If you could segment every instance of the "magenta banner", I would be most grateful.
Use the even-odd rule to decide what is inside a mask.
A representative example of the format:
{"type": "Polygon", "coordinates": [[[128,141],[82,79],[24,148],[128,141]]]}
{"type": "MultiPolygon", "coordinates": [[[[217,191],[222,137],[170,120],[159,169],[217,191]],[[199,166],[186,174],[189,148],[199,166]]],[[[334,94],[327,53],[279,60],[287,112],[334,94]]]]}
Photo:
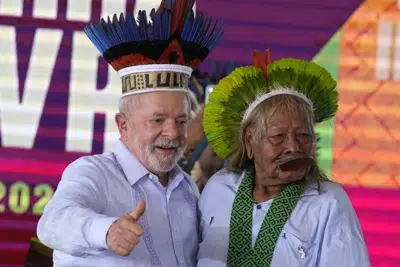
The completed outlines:
{"type": "MultiPolygon", "coordinates": [[[[29,245],[30,238],[35,235],[37,222],[47,201],[52,197],[65,167],[79,156],[113,150],[118,134],[114,121],[121,84],[119,77],[98,54],[83,32],[83,27],[91,20],[96,20],[117,13],[141,9],[149,10],[159,4],[159,0],[140,0],[135,4],[135,0],[0,0],[0,267],[22,267],[29,245]]],[[[334,2],[326,0],[264,0],[199,0],[195,8],[225,21],[226,32],[219,46],[213,51],[208,60],[235,61],[239,64],[250,63],[252,50],[270,48],[273,60],[285,57],[295,57],[310,60],[315,56],[360,4],[362,0],[339,0],[334,2]]],[[[354,197],[356,210],[362,216],[361,223],[368,220],[368,210],[363,204],[366,197],[380,194],[373,191],[348,188],[349,195],[354,197]]],[[[378,266],[391,266],[398,258],[383,257],[384,251],[375,252],[375,262],[386,263],[378,266]]],[[[383,235],[369,230],[366,240],[379,240],[383,235]]],[[[210,61],[206,61],[200,68],[207,71],[210,61]]],[[[392,226],[391,233],[399,233],[396,227],[392,226]]],[[[395,198],[394,192],[390,197],[395,198]]]]}

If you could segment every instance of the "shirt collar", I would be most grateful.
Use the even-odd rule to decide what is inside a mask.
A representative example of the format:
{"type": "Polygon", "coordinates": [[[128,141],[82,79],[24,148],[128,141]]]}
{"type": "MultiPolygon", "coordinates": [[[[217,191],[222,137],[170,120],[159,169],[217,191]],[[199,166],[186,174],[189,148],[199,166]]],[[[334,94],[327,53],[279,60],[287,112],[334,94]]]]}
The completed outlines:
{"type": "MultiPolygon", "coordinates": [[[[116,145],[115,152],[116,158],[122,169],[127,179],[132,186],[143,177],[149,178],[150,173],[143,165],[128,149],[123,142],[119,139],[116,145]]],[[[182,178],[190,179],[177,164],[172,171],[170,171],[169,175],[169,179],[176,180],[178,181],[184,179],[182,178]]]]}
{"type": "MultiPolygon", "coordinates": [[[[237,192],[240,184],[246,172],[246,170],[245,170],[241,173],[237,173],[229,171],[225,169],[221,171],[225,171],[229,174],[225,175],[222,175],[223,178],[222,178],[221,182],[229,186],[236,194],[237,192]]],[[[304,196],[313,195],[317,195],[318,193],[318,188],[317,184],[314,183],[307,187],[305,191],[302,195],[304,196]]]]}

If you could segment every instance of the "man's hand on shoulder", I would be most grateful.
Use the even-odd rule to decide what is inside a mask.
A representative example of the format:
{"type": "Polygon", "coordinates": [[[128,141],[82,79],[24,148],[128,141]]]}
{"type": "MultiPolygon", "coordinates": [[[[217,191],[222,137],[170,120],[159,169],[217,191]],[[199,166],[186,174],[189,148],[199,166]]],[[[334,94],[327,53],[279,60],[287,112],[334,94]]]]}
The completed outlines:
{"type": "Polygon", "coordinates": [[[106,241],[109,249],[119,255],[124,256],[128,256],[135,247],[139,242],[141,237],[144,232],[143,227],[137,222],[143,214],[145,210],[145,201],[141,200],[138,204],[135,210],[122,216],[112,224],[107,233],[106,241]]]}

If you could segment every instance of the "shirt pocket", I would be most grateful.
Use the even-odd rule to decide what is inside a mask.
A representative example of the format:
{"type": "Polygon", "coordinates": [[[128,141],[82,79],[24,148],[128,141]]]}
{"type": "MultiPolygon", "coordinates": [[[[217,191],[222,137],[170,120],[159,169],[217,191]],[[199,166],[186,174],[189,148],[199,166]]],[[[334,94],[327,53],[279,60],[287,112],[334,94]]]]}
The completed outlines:
{"type": "Polygon", "coordinates": [[[278,251],[277,251],[281,256],[283,261],[288,263],[284,266],[297,267],[310,267],[315,266],[316,261],[317,257],[317,247],[315,243],[303,241],[295,235],[290,233],[286,231],[282,231],[280,238],[280,245],[277,247],[278,251]]]}

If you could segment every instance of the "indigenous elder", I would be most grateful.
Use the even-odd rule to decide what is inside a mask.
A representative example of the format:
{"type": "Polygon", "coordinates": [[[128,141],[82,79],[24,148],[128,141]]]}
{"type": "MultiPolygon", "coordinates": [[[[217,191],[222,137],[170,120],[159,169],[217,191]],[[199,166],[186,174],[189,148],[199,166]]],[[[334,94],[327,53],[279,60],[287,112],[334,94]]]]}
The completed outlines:
{"type": "Polygon", "coordinates": [[[114,152],[80,158],[67,167],[55,195],[48,203],[38,225],[37,233],[40,240],[47,246],[54,249],[54,266],[119,266],[195,266],[198,247],[198,232],[197,209],[198,189],[193,180],[176,165],[187,144],[187,127],[190,111],[187,83],[191,73],[205,58],[221,36],[223,30],[220,23],[210,23],[195,27],[190,26],[206,19],[203,15],[192,16],[193,1],[176,1],[176,7],[169,6],[167,0],[158,11],[151,12],[152,24],[148,24],[145,11],[139,12],[138,25],[131,13],[100,24],[92,24],[85,28],[85,32],[104,57],[121,76],[123,93],[119,105],[119,113],[114,117],[121,135],[114,152]]]}
{"type": "Polygon", "coordinates": [[[364,267],[371,266],[358,219],[348,198],[341,186],[328,180],[318,167],[316,159],[315,124],[334,116],[337,109],[338,96],[335,82],[327,71],[316,64],[294,59],[283,59],[269,64],[269,51],[265,54],[255,53],[255,66],[240,67],[220,82],[210,96],[210,102],[206,105],[204,119],[205,131],[211,144],[218,155],[223,158],[228,157],[230,167],[215,174],[207,184],[199,200],[202,240],[199,246],[198,265],[202,267],[225,266],[232,267],[241,266],[286,267],[290,266],[325,267],[364,267]]]}

